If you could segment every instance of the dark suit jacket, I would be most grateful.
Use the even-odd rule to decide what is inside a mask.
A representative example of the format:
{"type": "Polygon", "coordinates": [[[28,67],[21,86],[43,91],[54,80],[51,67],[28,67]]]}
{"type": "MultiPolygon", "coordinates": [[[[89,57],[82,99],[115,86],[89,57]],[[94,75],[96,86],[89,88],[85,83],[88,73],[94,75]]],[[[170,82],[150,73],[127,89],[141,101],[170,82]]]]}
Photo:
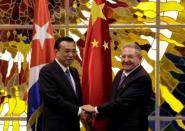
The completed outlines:
{"type": "Polygon", "coordinates": [[[148,126],[148,122],[147,118],[148,116],[147,109],[148,103],[150,99],[152,90],[152,85],[151,80],[149,76],[143,68],[144,67],[140,66],[139,67],[128,75],[121,85],[122,87],[118,89],[119,81],[120,81],[123,70],[120,70],[115,77],[114,82],[113,80],[112,96],[111,101],[105,104],[101,105],[97,107],[99,114],[98,113],[98,118],[102,118],[109,117],[110,120],[108,129],[111,131],[147,131],[148,126]]]}
{"type": "Polygon", "coordinates": [[[79,117],[77,116],[80,104],[81,106],[82,104],[82,96],[80,84],[80,81],[78,73],[76,69],[71,67],[70,68],[71,75],[73,76],[76,86],[76,91],[77,93],[75,94],[64,72],[55,60],[53,62],[45,66],[41,69],[39,77],[39,81],[41,88],[41,92],[42,100],[44,108],[43,119],[43,131],[80,131],[79,121],[79,117]]]}

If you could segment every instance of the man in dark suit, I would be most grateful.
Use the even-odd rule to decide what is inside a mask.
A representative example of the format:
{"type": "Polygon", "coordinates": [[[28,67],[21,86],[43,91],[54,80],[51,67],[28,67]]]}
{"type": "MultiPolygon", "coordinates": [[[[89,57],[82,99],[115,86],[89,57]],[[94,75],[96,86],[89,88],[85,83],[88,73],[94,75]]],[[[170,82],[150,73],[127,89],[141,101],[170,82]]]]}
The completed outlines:
{"type": "Polygon", "coordinates": [[[80,84],[80,80],[78,72],[75,68],[71,67],[70,66],[76,56],[76,46],[75,42],[72,38],[68,37],[64,37],[56,40],[54,48],[55,48],[56,52],[56,57],[54,61],[49,64],[46,65],[41,69],[39,77],[39,83],[41,88],[41,92],[43,108],[43,131],[80,131],[79,118],[81,117],[85,117],[85,113],[80,107],[82,104],[82,96],[80,84]]]}
{"type": "Polygon", "coordinates": [[[136,45],[132,43],[128,44],[126,44],[123,48],[121,56],[121,60],[123,67],[116,75],[113,82],[112,89],[112,97],[110,101],[102,105],[96,106],[98,107],[93,107],[90,105],[86,105],[82,107],[85,110],[91,112],[96,112],[97,118],[101,119],[104,118],[109,118],[109,126],[108,130],[111,131],[148,131],[148,113],[147,109],[150,98],[151,97],[152,87],[151,79],[147,72],[146,72],[140,64],[142,59],[141,54],[141,48],[136,45]]]}

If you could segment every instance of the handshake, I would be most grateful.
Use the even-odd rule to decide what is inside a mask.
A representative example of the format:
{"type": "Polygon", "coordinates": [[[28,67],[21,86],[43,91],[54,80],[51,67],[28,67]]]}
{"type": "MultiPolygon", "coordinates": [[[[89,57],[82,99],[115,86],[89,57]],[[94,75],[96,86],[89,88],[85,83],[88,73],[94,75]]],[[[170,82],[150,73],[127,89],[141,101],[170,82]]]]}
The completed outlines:
{"type": "Polygon", "coordinates": [[[80,119],[85,121],[89,123],[96,117],[96,113],[97,113],[95,109],[96,108],[90,105],[84,105],[80,107],[82,110],[80,115],[80,119]]]}

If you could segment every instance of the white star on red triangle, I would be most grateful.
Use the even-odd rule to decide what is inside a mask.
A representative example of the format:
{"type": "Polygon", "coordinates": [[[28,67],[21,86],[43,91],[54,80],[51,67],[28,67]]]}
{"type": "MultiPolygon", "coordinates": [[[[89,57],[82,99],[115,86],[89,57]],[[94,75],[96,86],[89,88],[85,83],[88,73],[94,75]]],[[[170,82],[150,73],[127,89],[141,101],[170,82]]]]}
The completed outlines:
{"type": "Polygon", "coordinates": [[[52,35],[47,32],[48,27],[49,23],[48,21],[47,23],[42,26],[40,26],[36,24],[35,25],[36,34],[33,36],[33,40],[39,40],[40,42],[41,47],[43,48],[45,39],[51,39],[54,37],[52,35]]]}

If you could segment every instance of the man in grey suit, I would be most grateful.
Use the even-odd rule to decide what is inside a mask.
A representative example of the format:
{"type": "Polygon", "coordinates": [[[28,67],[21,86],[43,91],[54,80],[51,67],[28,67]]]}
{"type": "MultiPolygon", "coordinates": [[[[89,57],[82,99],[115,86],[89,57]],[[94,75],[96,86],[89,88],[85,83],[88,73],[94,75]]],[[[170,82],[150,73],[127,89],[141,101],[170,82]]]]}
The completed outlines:
{"type": "Polygon", "coordinates": [[[56,40],[54,48],[56,52],[56,57],[54,61],[44,66],[41,70],[39,76],[39,82],[41,89],[42,102],[44,111],[43,114],[43,126],[42,130],[45,131],[80,131],[79,119],[80,117],[85,118],[85,112],[81,109],[82,101],[82,95],[81,91],[80,80],[78,72],[75,68],[71,67],[70,66],[76,56],[76,46],[75,42],[72,38],[68,37],[62,37],[64,38],[59,38],[56,40]]]}
{"type": "Polygon", "coordinates": [[[148,131],[148,111],[147,109],[149,101],[151,96],[152,90],[152,84],[150,76],[148,74],[143,68],[140,64],[142,59],[141,54],[141,48],[136,45],[132,43],[130,43],[123,46],[121,57],[121,60],[123,67],[116,75],[113,81],[112,90],[112,96],[110,101],[102,105],[99,105],[95,107],[88,105],[83,106],[82,108],[87,111],[96,113],[97,119],[109,118],[109,126],[108,130],[111,131],[148,131]]]}

